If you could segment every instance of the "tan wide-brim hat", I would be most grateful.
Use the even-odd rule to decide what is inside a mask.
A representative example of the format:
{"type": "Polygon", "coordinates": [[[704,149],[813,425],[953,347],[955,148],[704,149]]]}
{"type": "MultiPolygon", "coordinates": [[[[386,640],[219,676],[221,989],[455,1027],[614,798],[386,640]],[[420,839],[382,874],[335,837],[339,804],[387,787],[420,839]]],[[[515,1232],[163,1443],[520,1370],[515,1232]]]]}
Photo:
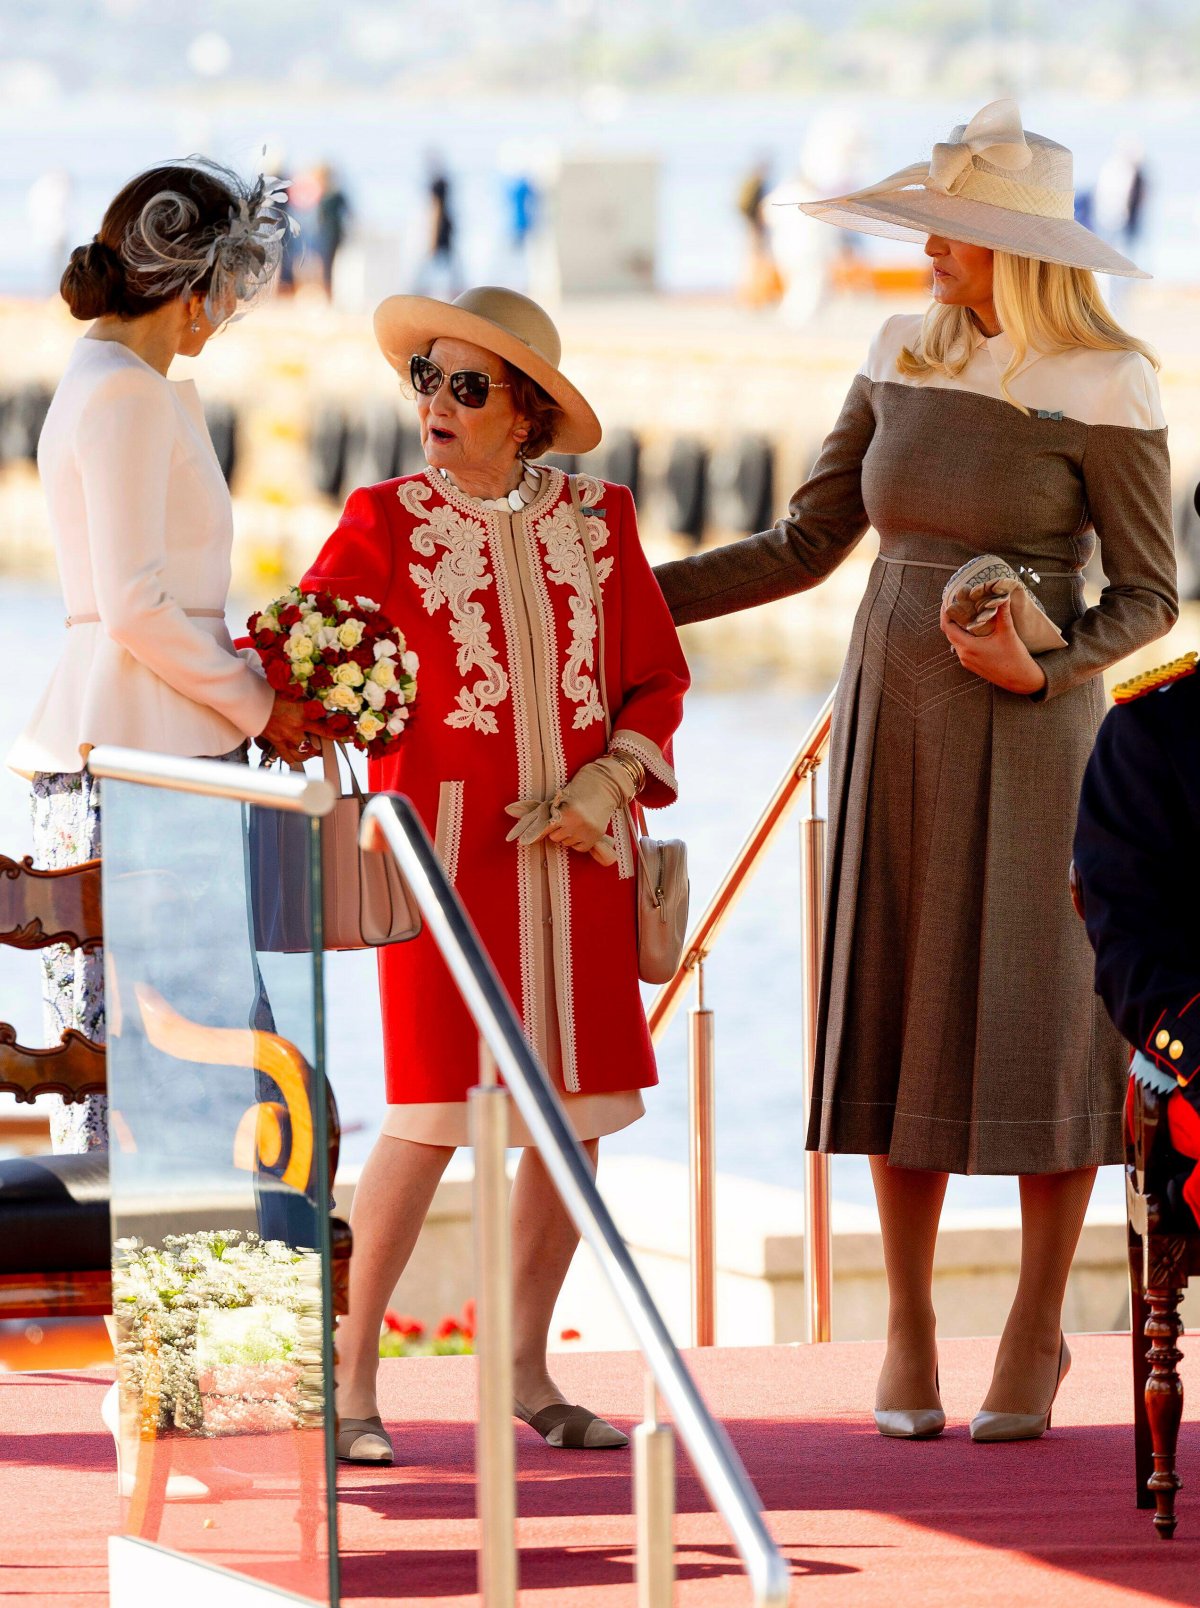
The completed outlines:
{"type": "Polygon", "coordinates": [[[1024,131],[1017,102],[1002,99],[985,106],[968,124],[955,127],[946,142],[935,144],[931,159],[914,164],[878,183],[837,198],[801,204],[801,209],[817,219],[861,232],[916,242],[935,235],[1035,259],[1126,277],[1152,277],[1074,219],[1073,157],[1069,149],[1035,133],[1024,131]]]}
{"type": "Polygon", "coordinates": [[[388,362],[405,377],[413,354],[425,355],[438,338],[457,339],[484,348],[536,382],[562,409],[563,417],[551,446],[560,453],[587,453],[599,444],[603,432],[597,416],[580,392],[560,373],[561,341],[551,317],[531,298],[502,287],[482,286],[465,291],[451,303],[413,295],[393,295],[380,304],[373,319],[376,338],[388,362]]]}

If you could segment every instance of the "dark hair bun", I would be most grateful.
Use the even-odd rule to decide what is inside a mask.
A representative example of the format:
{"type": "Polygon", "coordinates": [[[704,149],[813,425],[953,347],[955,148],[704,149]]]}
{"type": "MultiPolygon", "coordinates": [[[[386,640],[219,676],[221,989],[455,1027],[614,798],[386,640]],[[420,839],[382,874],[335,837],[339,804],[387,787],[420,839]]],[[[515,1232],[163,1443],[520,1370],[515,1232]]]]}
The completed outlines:
{"type": "Polygon", "coordinates": [[[81,320],[89,320],[124,311],[126,286],[124,269],[120,257],[98,238],[73,251],[60,283],[60,292],[74,317],[81,320]]]}

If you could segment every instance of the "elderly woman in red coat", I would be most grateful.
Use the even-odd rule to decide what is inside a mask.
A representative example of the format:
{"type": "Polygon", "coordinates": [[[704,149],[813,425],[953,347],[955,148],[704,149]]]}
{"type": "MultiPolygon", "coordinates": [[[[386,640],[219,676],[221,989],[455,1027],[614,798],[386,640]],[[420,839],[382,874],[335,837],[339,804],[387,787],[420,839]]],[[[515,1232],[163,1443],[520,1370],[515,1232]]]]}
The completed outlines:
{"type": "MultiPolygon", "coordinates": [[[[585,452],[599,443],[600,426],[583,396],[560,374],[558,332],[539,306],[512,291],[484,287],[447,304],[418,297],[391,297],[376,313],[376,334],[386,357],[413,385],[427,470],[357,492],[303,584],[376,600],[420,656],[420,700],[395,754],[371,765],[371,787],[406,793],[421,815],[591,1159],[602,1136],[636,1121],[657,1074],[637,982],[634,855],[626,805],[635,794],[649,808],[667,805],[677,796],[670,747],[689,677],[665,604],[641,549],[630,491],[584,475],[569,477],[533,460],[546,451],[585,452]],[[598,618],[583,532],[587,532],[604,609],[605,683],[613,718],[609,741],[597,673],[598,618]]],[[[374,1397],[380,1323],[454,1147],[467,1142],[466,1095],[477,1078],[477,1034],[431,937],[380,951],[388,1112],[355,1194],[349,1316],[339,1326],[339,1455],[350,1461],[390,1462],[393,1454],[374,1397]]],[[[554,1446],[625,1446],[622,1433],[561,1396],[546,1370],[547,1329],[578,1238],[538,1153],[525,1149],[512,1195],[515,1303],[515,1413],[554,1446]]],[[[513,1144],[530,1142],[513,1112],[513,1144]]]]}

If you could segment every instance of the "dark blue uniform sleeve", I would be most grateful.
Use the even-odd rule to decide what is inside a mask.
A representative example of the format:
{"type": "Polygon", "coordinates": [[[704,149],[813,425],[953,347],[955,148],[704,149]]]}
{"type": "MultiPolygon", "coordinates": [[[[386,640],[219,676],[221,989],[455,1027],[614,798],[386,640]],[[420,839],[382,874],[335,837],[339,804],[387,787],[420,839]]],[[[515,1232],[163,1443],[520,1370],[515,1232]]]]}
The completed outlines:
{"type": "Polygon", "coordinates": [[[1187,1083],[1200,1067],[1200,978],[1188,868],[1196,851],[1196,826],[1191,799],[1175,761],[1176,744],[1195,742],[1195,732],[1173,731],[1171,719],[1154,695],[1113,709],[1103,723],[1084,778],[1074,849],[1088,935],[1096,955],[1096,987],[1120,1033],[1162,1069],[1187,1083]]]}

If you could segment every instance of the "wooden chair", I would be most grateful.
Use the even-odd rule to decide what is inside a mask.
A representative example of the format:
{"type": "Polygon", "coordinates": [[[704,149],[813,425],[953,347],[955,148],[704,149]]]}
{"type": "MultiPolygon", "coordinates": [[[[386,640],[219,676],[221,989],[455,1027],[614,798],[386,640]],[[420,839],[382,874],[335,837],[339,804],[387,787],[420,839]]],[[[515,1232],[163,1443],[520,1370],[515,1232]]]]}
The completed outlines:
{"type": "Polygon", "coordinates": [[[1183,1401],[1183,1386],[1177,1367],[1183,1356],[1178,1343],[1184,1329],[1178,1308],[1190,1276],[1200,1274],[1200,1229],[1183,1202],[1169,1197],[1168,1184],[1191,1170],[1195,1163],[1174,1150],[1170,1142],[1166,1113],[1167,1099],[1135,1081],[1131,1084],[1130,1123],[1126,1138],[1126,1178],[1134,1398],[1136,1505],[1155,1509],[1154,1525],[1163,1540],[1173,1536],[1176,1528],[1175,1497],[1182,1483],[1176,1471],[1176,1456],[1183,1401]]]}

